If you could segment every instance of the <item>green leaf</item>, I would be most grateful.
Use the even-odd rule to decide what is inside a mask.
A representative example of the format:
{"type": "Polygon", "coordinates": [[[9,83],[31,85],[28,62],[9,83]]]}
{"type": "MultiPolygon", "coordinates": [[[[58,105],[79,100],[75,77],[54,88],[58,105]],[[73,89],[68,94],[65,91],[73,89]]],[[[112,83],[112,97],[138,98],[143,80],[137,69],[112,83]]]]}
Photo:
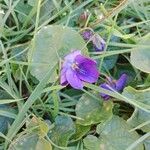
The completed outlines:
{"type": "MultiPolygon", "coordinates": [[[[139,138],[138,134],[135,131],[129,132],[130,128],[131,129],[129,125],[128,125],[126,121],[121,118],[117,116],[113,116],[112,119],[98,125],[97,128],[97,133],[101,134],[100,135],[100,146],[98,146],[102,149],[113,150],[127,150],[125,149],[139,138]]],[[[135,149],[133,150],[143,150],[143,145],[137,145],[139,146],[135,149]]]]}
{"type": "Polygon", "coordinates": [[[144,142],[145,150],[150,150],[150,138],[147,138],[144,142]]]}
{"type": "MultiPolygon", "coordinates": [[[[4,23],[3,22],[4,10],[1,9],[1,6],[0,9],[0,24],[4,23]]],[[[1,31],[0,35],[1,37],[2,29],[0,29],[0,30],[1,31]]],[[[1,48],[0,47],[0,52],[2,52],[1,48]]]]}
{"type": "MultiPolygon", "coordinates": [[[[150,114],[150,113],[144,111],[139,109],[135,109],[135,110],[131,117],[129,118],[128,122],[133,128],[138,126],[148,121],[150,121],[150,114]]],[[[143,127],[139,128],[145,132],[150,132],[150,122],[149,123],[149,124],[142,126],[143,127]]]]}
{"type": "MultiPolygon", "coordinates": [[[[146,125],[143,125],[150,120],[150,113],[148,112],[146,112],[140,109],[136,108],[134,112],[130,118],[129,117],[128,123],[134,128],[140,125],[141,127],[139,128],[145,132],[149,132],[150,130],[150,123],[146,125]]],[[[128,97],[132,99],[134,98],[135,99],[146,104],[150,105],[149,98],[150,100],[150,91],[148,90],[136,90],[130,87],[129,87],[125,89],[123,94],[128,97]]]]}
{"type": "Polygon", "coordinates": [[[78,124],[76,124],[76,133],[72,136],[72,140],[75,141],[79,140],[80,139],[86,134],[90,131],[91,126],[85,126],[78,124]]]}
{"type": "Polygon", "coordinates": [[[18,16],[19,20],[21,23],[25,21],[28,16],[28,15],[32,9],[33,8],[29,5],[27,4],[29,3],[26,3],[22,0],[23,1],[19,1],[16,6],[15,8],[18,13],[18,16]]]}
{"type": "Polygon", "coordinates": [[[150,49],[149,51],[150,47],[150,34],[147,34],[147,35],[141,38],[139,43],[137,45],[131,52],[131,57],[130,55],[131,63],[132,65],[138,69],[144,72],[149,73],[150,73],[150,49]]]}
{"type": "Polygon", "coordinates": [[[102,72],[104,70],[105,71],[106,70],[107,71],[113,68],[116,64],[118,57],[118,55],[114,55],[114,56],[105,57],[102,64],[102,72]]]}
{"type": "Polygon", "coordinates": [[[47,150],[52,150],[51,142],[50,144],[46,139],[42,138],[38,138],[40,137],[36,134],[25,134],[27,135],[20,136],[11,143],[8,149],[9,150],[42,150],[40,149],[47,150]]]}
{"type": "Polygon", "coordinates": [[[12,97],[5,91],[1,89],[0,90],[0,99],[12,99],[12,97]]]}
{"type": "MultiPolygon", "coordinates": [[[[4,134],[6,134],[10,125],[11,125],[14,119],[13,119],[16,112],[15,109],[6,104],[0,104],[0,132],[4,134]],[[11,117],[10,115],[11,113],[11,117]]],[[[0,90],[0,100],[4,101],[4,100],[8,101],[6,100],[11,99],[13,98],[5,91],[1,89],[0,90]]]]}
{"type": "Polygon", "coordinates": [[[34,3],[37,3],[37,0],[28,0],[28,4],[31,6],[35,6],[36,4],[34,3]]]}
{"type": "Polygon", "coordinates": [[[130,64],[126,63],[122,63],[124,64],[117,64],[116,67],[117,72],[116,73],[116,79],[120,79],[118,78],[124,73],[126,73],[128,76],[128,82],[133,82],[136,76],[136,74],[133,68],[130,64]]]}
{"type": "Polygon", "coordinates": [[[69,148],[68,146],[66,150],[77,150],[78,147],[76,146],[69,146],[69,148]]]}
{"type": "Polygon", "coordinates": [[[96,99],[95,99],[92,97],[86,94],[83,94],[83,95],[79,100],[76,106],[75,112],[76,110],[76,116],[82,119],[83,120],[78,120],[77,123],[80,124],[84,125],[85,126],[98,123],[106,120],[112,116],[112,108],[113,106],[111,101],[104,102],[103,105],[96,99]]]}
{"type": "MultiPolygon", "coordinates": [[[[38,0],[29,0],[26,2],[22,0],[18,2],[15,8],[16,9],[18,14],[18,18],[21,23],[26,23],[23,25],[27,25],[28,23],[33,24],[35,23],[36,19],[36,11],[38,0]]],[[[43,1],[43,3],[41,5],[40,12],[39,21],[39,25],[40,25],[48,19],[50,18],[52,13],[55,9],[53,2],[49,0],[45,0],[47,1],[43,1]]]]}
{"type": "Polygon", "coordinates": [[[117,29],[113,29],[113,35],[119,37],[123,39],[128,39],[133,37],[134,36],[136,35],[132,34],[123,34],[119,31],[117,29]]]}
{"type": "Polygon", "coordinates": [[[27,45],[23,46],[21,44],[21,46],[14,48],[11,50],[11,57],[14,57],[13,60],[22,61],[27,61],[27,49],[28,51],[27,45]]]}
{"type": "Polygon", "coordinates": [[[100,141],[97,137],[92,135],[88,135],[85,139],[84,137],[83,144],[84,142],[84,147],[88,150],[100,150],[100,141]]]}
{"type": "MultiPolygon", "coordinates": [[[[18,47],[16,47],[12,49],[10,55],[11,53],[12,60],[16,61],[20,61],[21,63],[21,61],[26,62],[27,60],[27,52],[28,50],[27,45],[23,46],[22,45],[18,47]]],[[[14,77],[16,81],[21,80],[20,77],[21,72],[17,64],[11,64],[11,69],[13,76],[14,77]]]]}
{"type": "Polygon", "coordinates": [[[40,119],[42,118],[38,118],[34,116],[31,120],[29,124],[27,126],[28,129],[32,129],[32,132],[34,132],[40,136],[41,137],[45,137],[47,134],[49,130],[48,124],[42,120],[40,119]]]}
{"type": "Polygon", "coordinates": [[[142,90],[137,90],[129,86],[130,87],[126,87],[123,92],[122,94],[130,99],[135,100],[138,102],[141,102],[141,105],[143,103],[149,105],[150,105],[150,100],[149,102],[150,96],[150,89],[142,90]]]}
{"type": "MultiPolygon", "coordinates": [[[[59,60],[65,56],[65,55],[69,53],[73,50],[79,49],[80,50],[84,48],[85,47],[85,43],[80,35],[75,31],[72,28],[66,27],[60,25],[57,25],[53,26],[48,26],[44,27],[35,35],[35,39],[32,42],[33,48],[34,46],[33,52],[29,53],[29,60],[32,55],[31,66],[31,74],[37,78],[39,80],[41,80],[48,70],[54,67],[55,63],[61,61],[59,60]]],[[[53,83],[57,78],[56,72],[54,72],[50,79],[53,83]]]]}
{"type": "MultiPolygon", "coordinates": [[[[53,69],[54,68],[50,69],[47,73],[43,78],[43,79],[36,87],[32,92],[30,96],[29,96],[27,100],[23,106],[21,110],[16,117],[16,118],[8,132],[7,135],[11,141],[13,138],[17,133],[21,127],[21,126],[18,127],[19,124],[22,124],[22,122],[24,119],[25,115],[28,111],[29,109],[36,100],[40,97],[43,90],[45,86],[48,81],[49,77],[51,74],[53,70],[53,69]],[[17,129],[16,127],[17,125],[17,129]]],[[[5,144],[6,144],[5,147],[7,147],[8,143],[8,141],[6,141],[5,144]]],[[[52,88],[51,90],[53,90],[52,88]]]]}
{"type": "Polygon", "coordinates": [[[58,116],[57,118],[56,116],[55,122],[55,126],[51,131],[49,134],[50,139],[57,145],[60,146],[66,147],[68,143],[69,138],[75,133],[75,126],[71,118],[66,116],[58,116]]]}
{"type": "MultiPolygon", "coordinates": [[[[53,1],[47,0],[45,2],[44,0],[42,4],[41,5],[40,12],[39,21],[39,25],[44,24],[42,23],[49,19],[52,15],[52,13],[55,9],[55,7],[53,3],[53,1]]],[[[36,6],[38,2],[38,0],[28,0],[28,5],[33,6],[31,7],[36,7],[36,6]]],[[[32,18],[35,20],[36,20],[36,12],[32,18]]]]}
{"type": "MultiPolygon", "coordinates": [[[[10,118],[12,117],[2,116],[1,114],[0,117],[0,132],[4,134],[7,133],[9,127],[12,123],[14,119],[10,118]]],[[[7,112],[14,114],[15,112],[15,110],[9,106],[7,105],[0,105],[0,114],[3,112],[3,114],[4,115],[4,113],[8,113],[7,112]]]]}
{"type": "Polygon", "coordinates": [[[45,138],[40,138],[42,139],[38,140],[36,147],[36,149],[34,150],[43,150],[41,149],[46,150],[52,150],[52,148],[51,143],[44,139],[45,138]]]}
{"type": "MultiPolygon", "coordinates": [[[[102,65],[101,68],[102,66],[101,71],[106,72],[107,72],[113,68],[113,66],[114,68],[117,62],[118,58],[119,55],[111,55],[113,56],[104,57],[103,61],[101,62],[100,60],[100,65],[102,65]]],[[[119,38],[112,35],[111,40],[113,42],[120,42],[120,39],[119,38]]],[[[108,53],[109,51],[114,52],[112,51],[116,50],[116,48],[111,46],[108,46],[107,49],[108,53]]]]}
{"type": "Polygon", "coordinates": [[[37,134],[26,134],[28,135],[24,135],[18,138],[12,142],[8,149],[9,150],[28,150],[32,149],[35,150],[35,148],[38,142],[39,138],[37,134]]]}

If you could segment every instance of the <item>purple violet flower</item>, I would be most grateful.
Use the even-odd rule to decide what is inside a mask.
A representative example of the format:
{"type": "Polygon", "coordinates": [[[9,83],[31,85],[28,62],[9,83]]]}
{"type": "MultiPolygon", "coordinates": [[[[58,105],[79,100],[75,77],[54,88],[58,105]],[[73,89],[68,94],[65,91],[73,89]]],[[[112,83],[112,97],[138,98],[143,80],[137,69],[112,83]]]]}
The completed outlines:
{"type": "Polygon", "coordinates": [[[61,70],[61,74],[60,81],[61,85],[65,85],[70,84],[73,88],[78,89],[82,89],[83,87],[83,82],[93,83],[96,82],[99,76],[99,73],[96,66],[96,62],[93,60],[82,55],[81,52],[82,51],[76,50],[69,54],[64,58],[64,62],[63,62],[61,70]]]}
{"type": "MultiPolygon", "coordinates": [[[[113,91],[114,90],[118,92],[121,92],[124,88],[126,84],[127,80],[127,75],[126,74],[122,74],[118,80],[112,80],[112,78],[107,78],[107,82],[105,83],[100,84],[100,87],[105,89],[108,90],[113,91]]],[[[104,93],[100,93],[101,97],[105,99],[106,100],[107,100],[111,97],[110,96],[104,93]]]]}
{"type": "Polygon", "coordinates": [[[103,51],[105,49],[106,43],[102,38],[100,35],[96,34],[94,34],[91,30],[87,30],[83,32],[82,31],[82,36],[84,40],[89,41],[91,41],[96,52],[97,51],[103,51]]]}

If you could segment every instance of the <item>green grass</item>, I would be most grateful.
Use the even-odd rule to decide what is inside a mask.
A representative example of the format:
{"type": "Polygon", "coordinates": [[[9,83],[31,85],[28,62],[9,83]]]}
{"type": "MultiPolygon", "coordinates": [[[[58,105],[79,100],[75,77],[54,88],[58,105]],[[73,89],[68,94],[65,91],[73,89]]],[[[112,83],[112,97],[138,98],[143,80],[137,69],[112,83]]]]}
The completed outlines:
{"type": "MultiPolygon", "coordinates": [[[[150,104],[148,98],[150,101],[150,95],[141,97],[141,100],[146,99],[145,101],[139,101],[133,92],[133,99],[127,94],[122,94],[115,91],[110,91],[99,88],[99,83],[105,82],[105,76],[109,75],[114,78],[117,79],[122,70],[117,68],[119,64],[126,65],[132,69],[127,69],[121,68],[124,72],[128,71],[128,75],[132,78],[127,85],[143,92],[150,92],[150,88],[149,73],[140,71],[131,64],[130,53],[138,47],[140,49],[149,49],[150,47],[149,43],[138,44],[142,37],[149,33],[150,25],[150,6],[148,0],[138,0],[133,2],[130,0],[124,0],[119,2],[116,0],[85,0],[87,1],[81,0],[33,0],[26,1],[22,0],[0,0],[0,94],[0,106],[7,105],[14,109],[15,113],[9,110],[0,108],[0,122],[2,122],[1,117],[4,116],[6,120],[13,119],[13,123],[8,121],[11,125],[5,126],[7,131],[3,132],[0,126],[0,149],[4,150],[8,149],[9,145],[23,132],[29,131],[27,124],[32,117],[35,116],[43,121],[48,119],[55,126],[50,131],[55,128],[56,118],[59,116],[66,116],[73,119],[72,120],[75,125],[76,121],[82,119],[76,115],[76,106],[84,93],[91,96],[93,100],[99,100],[100,105],[103,105],[103,101],[97,93],[102,92],[114,97],[112,99],[114,106],[117,102],[121,107],[124,105],[130,105],[129,110],[122,115],[118,113],[115,114],[126,120],[130,118],[135,108],[142,110],[146,113],[150,113],[150,104]],[[106,41],[106,49],[102,52],[96,52],[92,50],[88,43],[86,43],[82,50],[83,52],[87,45],[89,51],[87,55],[93,59],[99,61],[98,66],[101,75],[97,84],[85,84],[85,88],[81,91],[77,91],[69,87],[61,86],[59,82],[60,70],[60,64],[56,61],[55,67],[47,72],[41,81],[38,81],[30,72],[32,65],[32,60],[35,49],[35,42],[38,32],[44,27],[49,25],[61,25],[70,27],[79,33],[84,29],[89,28],[102,36],[106,41]],[[88,10],[89,16],[84,25],[79,21],[79,17],[83,12],[88,10]],[[57,70],[57,80],[51,83],[49,81],[50,78],[55,69],[57,70]],[[105,68],[106,59],[114,60],[116,63],[108,63],[105,68]],[[104,18],[98,18],[102,14],[104,18]],[[116,62],[114,57],[114,56],[117,56],[116,62]]],[[[76,143],[70,143],[71,137],[67,139],[67,145],[55,141],[59,135],[52,137],[47,133],[44,138],[51,143],[51,145],[57,149],[67,149],[64,147],[75,147],[76,150],[80,150],[85,149],[84,140],[87,135],[97,135],[96,130],[97,123],[91,125],[90,131],[86,133],[76,143]]],[[[126,150],[135,150],[139,145],[144,143],[150,136],[149,132],[143,132],[142,128],[150,123],[148,119],[135,126],[132,126],[130,130],[139,135],[139,138],[134,141],[126,150]],[[143,133],[136,132],[138,129],[143,133]]],[[[61,136],[66,133],[60,133],[61,136]]],[[[70,130],[70,135],[73,134],[70,130]]],[[[148,149],[145,145],[145,149],[148,150],[148,149]]]]}

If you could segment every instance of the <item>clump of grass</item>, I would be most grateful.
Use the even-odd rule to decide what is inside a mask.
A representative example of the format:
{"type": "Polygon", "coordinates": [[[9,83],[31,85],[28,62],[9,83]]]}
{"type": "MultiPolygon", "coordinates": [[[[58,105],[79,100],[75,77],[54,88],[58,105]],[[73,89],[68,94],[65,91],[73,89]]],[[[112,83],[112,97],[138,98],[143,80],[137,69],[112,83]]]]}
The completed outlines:
{"type": "MultiPolygon", "coordinates": [[[[133,1],[124,0],[119,2],[115,0],[111,1],[95,0],[70,0],[72,1],[64,0],[33,0],[2,0],[0,3],[0,96],[0,149],[8,150],[19,149],[36,149],[41,144],[42,149],[45,145],[45,150],[54,149],[93,149],[98,150],[100,146],[103,149],[111,149],[111,143],[113,139],[117,141],[119,135],[115,135],[109,129],[108,124],[115,131],[114,123],[118,125],[118,133],[124,131],[125,135],[120,135],[121,142],[114,143],[114,148],[119,149],[122,141],[122,149],[132,150],[135,149],[139,150],[148,149],[149,145],[149,121],[150,107],[149,103],[150,93],[149,71],[147,58],[150,58],[149,50],[150,46],[148,42],[149,38],[149,24],[150,20],[149,11],[149,2],[141,0],[133,1]],[[87,56],[97,61],[98,68],[100,75],[98,81],[94,84],[85,83],[84,89],[80,90],[76,90],[69,86],[62,86],[59,81],[61,68],[63,62],[64,54],[70,45],[76,35],[81,38],[84,44],[81,50],[87,56]],[[112,89],[110,90],[98,87],[102,83],[107,82],[107,76],[117,80],[122,73],[126,73],[128,77],[126,88],[120,93],[112,89]],[[99,34],[106,42],[105,49],[101,52],[94,51],[91,42],[82,39],[81,33],[87,29],[92,31],[95,34],[99,34]],[[132,55],[133,51],[137,51],[145,66],[141,69],[132,62],[130,55],[132,55]],[[33,76],[32,67],[43,66],[38,68],[42,72],[47,64],[49,67],[46,73],[44,73],[40,81],[34,74],[33,76]],[[59,30],[55,30],[49,31],[51,27],[55,27],[58,26],[62,29],[66,28],[70,31],[74,31],[75,35],[68,34],[59,30]],[[53,54],[41,41],[45,41],[47,37],[55,53],[53,54]],[[101,97],[99,93],[104,93],[110,96],[110,100],[106,101],[101,97]],[[43,39],[38,40],[38,36],[44,28],[47,32],[43,34],[43,39]],[[40,54],[36,53],[38,41],[40,43],[40,54]],[[41,58],[45,55],[44,61],[47,63],[42,64],[41,58]],[[46,62],[47,55],[49,55],[50,63],[46,62]],[[112,137],[107,141],[105,137],[112,137]],[[58,36],[65,38],[60,40],[58,36]],[[33,63],[35,58],[37,59],[34,65],[33,63]],[[54,58],[55,54],[57,54],[57,59],[54,58]],[[44,53],[46,47],[48,52],[44,53]],[[124,136],[129,140],[125,141],[124,136]],[[139,50],[143,50],[143,53],[139,50]]],[[[79,45],[75,44],[75,47],[81,45],[79,40],[79,45]]]]}

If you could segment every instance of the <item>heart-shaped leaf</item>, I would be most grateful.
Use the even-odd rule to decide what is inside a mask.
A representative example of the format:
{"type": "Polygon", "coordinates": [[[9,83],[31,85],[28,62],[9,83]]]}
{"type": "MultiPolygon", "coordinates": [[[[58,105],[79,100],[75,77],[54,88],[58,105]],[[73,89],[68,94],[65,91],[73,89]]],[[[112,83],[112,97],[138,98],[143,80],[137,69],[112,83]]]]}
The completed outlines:
{"type": "Polygon", "coordinates": [[[133,101],[134,99],[135,103],[140,103],[141,107],[143,103],[145,105],[146,104],[149,110],[150,106],[149,108],[150,103],[149,98],[150,100],[150,89],[142,90],[137,90],[129,86],[125,88],[122,94],[133,101]]]}
{"type": "MultiPolygon", "coordinates": [[[[130,99],[135,100],[138,102],[142,102],[143,103],[148,105],[146,106],[150,105],[150,100],[149,102],[150,96],[150,90],[137,90],[131,87],[126,87],[123,92],[123,96],[124,95],[130,99]]],[[[130,118],[128,119],[128,123],[133,127],[135,127],[149,120],[150,120],[150,113],[145,111],[138,108],[136,108],[134,112],[130,118]]],[[[150,126],[149,124],[144,126],[141,129],[146,132],[150,131],[150,126]]]]}
{"type": "Polygon", "coordinates": [[[32,129],[32,133],[33,132],[37,134],[41,137],[45,137],[47,134],[49,130],[49,127],[47,123],[42,120],[40,119],[42,118],[38,118],[34,116],[31,120],[30,122],[27,126],[28,129],[32,129]]]}
{"type": "Polygon", "coordinates": [[[84,137],[83,143],[84,141],[84,146],[85,146],[87,150],[100,150],[100,141],[97,137],[92,135],[88,135],[85,139],[84,137]]]}
{"type": "Polygon", "coordinates": [[[51,143],[50,143],[46,140],[43,138],[38,138],[40,137],[36,134],[27,134],[25,135],[24,135],[20,137],[19,137],[11,143],[11,144],[8,149],[9,150],[32,150],[30,149],[37,150],[42,150],[40,149],[47,150],[52,150],[52,148],[51,143]]]}
{"type": "MultiPolygon", "coordinates": [[[[98,125],[97,129],[97,133],[100,134],[100,142],[99,146],[101,149],[114,150],[124,150],[139,138],[138,134],[134,131],[130,132],[129,130],[131,129],[129,125],[128,125],[126,121],[121,118],[117,116],[113,116],[112,119],[105,122],[99,125],[98,125]]],[[[142,144],[137,146],[134,150],[143,150],[143,146],[142,144]]]]}
{"type": "MultiPolygon", "coordinates": [[[[35,36],[35,38],[36,39],[32,40],[32,47],[30,53],[27,55],[29,56],[28,58],[31,63],[31,74],[37,78],[40,81],[47,72],[49,70],[54,67],[55,64],[60,61],[60,59],[64,57],[65,55],[69,53],[73,50],[80,49],[78,50],[83,50],[84,47],[85,49],[85,43],[80,34],[71,28],[62,26],[60,25],[55,25],[51,26],[49,26],[43,27],[35,36]]],[[[58,78],[56,74],[56,72],[55,71],[51,77],[50,76],[50,81],[54,82],[58,78]]]]}
{"type": "Polygon", "coordinates": [[[99,100],[95,99],[92,97],[86,94],[83,94],[83,95],[78,102],[76,106],[76,109],[75,109],[77,117],[81,118],[83,120],[78,120],[77,123],[80,124],[85,125],[85,126],[98,123],[106,120],[110,117],[112,116],[112,103],[111,101],[107,101],[102,104],[101,104],[99,100]]]}
{"type": "Polygon", "coordinates": [[[66,147],[68,143],[69,138],[75,133],[75,126],[71,118],[66,116],[58,116],[57,118],[56,116],[55,123],[55,127],[50,131],[49,136],[50,138],[56,145],[66,147]]]}
{"type": "Polygon", "coordinates": [[[131,55],[130,60],[131,58],[131,64],[135,67],[144,72],[149,73],[150,73],[150,41],[149,43],[150,39],[150,34],[147,34],[147,35],[140,39],[140,41],[135,48],[131,51],[131,55]]]}
{"type": "Polygon", "coordinates": [[[72,136],[72,140],[75,141],[79,140],[80,139],[86,134],[90,131],[91,126],[85,126],[78,124],[76,124],[76,133],[72,136]]]}

